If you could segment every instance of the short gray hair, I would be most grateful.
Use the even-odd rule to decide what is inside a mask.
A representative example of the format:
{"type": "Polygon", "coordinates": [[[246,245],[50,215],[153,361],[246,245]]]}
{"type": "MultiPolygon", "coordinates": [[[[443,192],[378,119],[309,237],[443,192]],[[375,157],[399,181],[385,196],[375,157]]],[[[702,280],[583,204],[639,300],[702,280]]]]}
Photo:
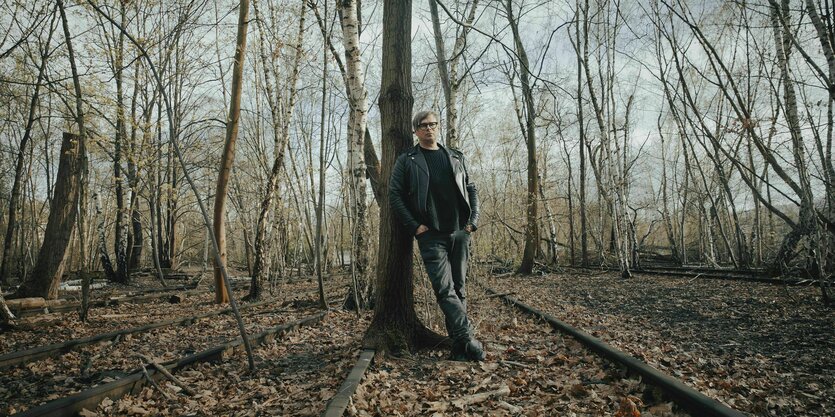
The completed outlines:
{"type": "Polygon", "coordinates": [[[435,116],[436,120],[440,120],[439,115],[435,111],[429,110],[424,110],[415,114],[412,121],[413,130],[417,130],[421,121],[425,119],[430,116],[435,116]]]}

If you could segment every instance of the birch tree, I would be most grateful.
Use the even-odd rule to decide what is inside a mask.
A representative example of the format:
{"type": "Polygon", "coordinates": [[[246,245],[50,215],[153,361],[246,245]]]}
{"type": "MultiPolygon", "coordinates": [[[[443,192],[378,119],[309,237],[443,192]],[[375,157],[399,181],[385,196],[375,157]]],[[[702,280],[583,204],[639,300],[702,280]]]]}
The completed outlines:
{"type": "Polygon", "coordinates": [[[342,32],[343,47],[345,52],[346,86],[350,112],[347,129],[347,153],[349,222],[351,233],[351,259],[352,289],[344,305],[348,309],[360,309],[368,307],[373,293],[369,277],[369,265],[370,239],[367,222],[366,185],[365,139],[367,128],[367,94],[359,40],[360,24],[358,17],[358,0],[344,0],[337,2],[342,32]]]}

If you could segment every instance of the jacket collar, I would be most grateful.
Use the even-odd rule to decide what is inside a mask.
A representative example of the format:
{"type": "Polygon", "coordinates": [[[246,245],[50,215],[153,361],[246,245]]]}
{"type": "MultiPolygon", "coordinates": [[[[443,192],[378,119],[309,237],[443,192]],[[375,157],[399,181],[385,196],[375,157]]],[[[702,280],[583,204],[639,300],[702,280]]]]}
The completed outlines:
{"type": "MultiPolygon", "coordinates": [[[[416,143],[406,154],[427,174],[429,174],[429,170],[424,156],[420,149],[420,145],[416,143]]],[[[449,150],[444,146],[438,142],[438,147],[445,152],[449,159],[454,173],[460,168],[459,165],[460,164],[459,155],[449,150]]]]}

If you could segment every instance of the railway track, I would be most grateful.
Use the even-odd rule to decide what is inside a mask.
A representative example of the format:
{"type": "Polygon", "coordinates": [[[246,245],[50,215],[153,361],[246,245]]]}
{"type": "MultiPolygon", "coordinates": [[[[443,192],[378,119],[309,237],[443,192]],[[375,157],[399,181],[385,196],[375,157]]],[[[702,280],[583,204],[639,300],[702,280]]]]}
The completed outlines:
{"type": "MultiPolygon", "coordinates": [[[[199,320],[231,313],[232,308],[224,308],[190,316],[182,317],[160,321],[132,328],[118,330],[70,340],[16,351],[0,355],[0,369],[22,364],[48,357],[52,357],[98,343],[153,330],[159,328],[170,326],[191,324],[199,320]]],[[[255,303],[244,304],[240,306],[240,312],[249,313],[249,311],[263,306],[268,306],[276,301],[271,299],[255,303]]],[[[288,310],[267,310],[267,312],[276,312],[288,310]]]]}
{"type": "MultiPolygon", "coordinates": [[[[236,334],[234,320],[231,315],[222,315],[223,311],[215,311],[194,316],[157,323],[148,326],[71,341],[52,346],[40,347],[4,355],[4,362],[10,365],[0,376],[0,409],[18,409],[27,404],[38,403],[57,395],[68,395],[114,378],[125,377],[136,364],[135,355],[140,353],[164,361],[173,361],[176,357],[204,350],[236,334]],[[25,397],[26,403],[20,402],[25,397]]],[[[248,334],[258,334],[280,323],[295,319],[300,313],[277,308],[267,303],[261,303],[256,306],[242,311],[248,334]]]]}
{"type": "MultiPolygon", "coordinates": [[[[149,367],[146,371],[137,369],[112,381],[50,401],[14,415],[23,417],[44,416],[75,416],[84,409],[95,410],[98,404],[108,398],[112,401],[130,393],[138,393],[148,383],[152,380],[156,382],[163,377],[163,373],[149,367]]],[[[214,363],[224,361],[237,351],[241,350],[242,340],[239,338],[219,343],[201,351],[163,362],[162,366],[172,373],[203,363],[214,363]]],[[[325,318],[327,312],[320,312],[296,320],[271,327],[249,336],[251,343],[256,346],[271,342],[280,338],[289,332],[303,326],[308,326],[319,322],[325,318]]]]}
{"type": "MultiPolygon", "coordinates": [[[[474,302],[479,303],[503,302],[531,316],[544,320],[550,327],[575,339],[592,351],[613,362],[625,367],[664,392],[682,408],[697,416],[741,416],[745,415],[699,393],[678,380],[663,374],[656,369],[625,353],[616,350],[590,335],[561,322],[545,312],[532,307],[508,294],[498,294],[490,289],[487,296],[474,302]]],[[[119,376],[113,381],[56,399],[18,414],[25,416],[57,416],[74,415],[84,408],[92,410],[105,398],[116,398],[128,393],[137,393],[152,380],[163,378],[149,367],[149,377],[145,377],[139,370],[119,376]]],[[[331,395],[322,398],[323,402],[328,399],[323,416],[342,416],[352,401],[352,395],[363,386],[363,376],[370,368],[375,351],[361,350],[356,364],[337,390],[335,386],[331,395]]],[[[156,357],[173,371],[178,371],[208,362],[222,362],[241,342],[237,341],[227,341],[194,353],[187,353],[177,358],[169,358],[163,354],[151,352],[148,356],[156,357]]],[[[512,347],[495,349],[504,341],[488,342],[488,347],[494,349],[482,367],[489,372],[497,367],[520,368],[527,369],[539,362],[551,363],[553,358],[519,356],[512,347]],[[514,354],[523,359],[515,359],[514,354]]],[[[315,320],[310,317],[263,330],[252,336],[254,340],[269,341],[292,328],[298,328],[302,321],[310,319],[317,323],[324,315],[315,320]]],[[[484,394],[509,410],[523,410],[523,408],[498,400],[505,395],[520,395],[515,387],[513,391],[492,391],[484,394]]],[[[554,350],[554,344],[549,341],[548,353],[560,356],[556,363],[561,363],[567,360],[565,355],[554,350]]],[[[277,397],[263,398],[263,407],[273,407],[277,397]]],[[[466,411],[468,405],[459,398],[449,402],[466,411]]],[[[292,354],[289,358],[272,360],[292,364],[294,360],[292,354]]],[[[481,307],[493,312],[500,311],[492,307],[481,307]]],[[[491,316],[487,320],[496,321],[499,317],[491,316]]],[[[532,336],[532,340],[541,339],[541,336],[532,336]]],[[[441,367],[447,367],[444,362],[441,358],[441,367]]],[[[559,387],[546,386],[554,391],[559,387]]],[[[323,355],[331,355],[331,351],[325,351],[323,355]]],[[[612,369],[605,371],[612,376],[612,369]]],[[[566,353],[569,357],[578,353],[566,353]]],[[[583,390],[573,386],[572,390],[583,390]]],[[[593,379],[587,383],[596,384],[593,379]]],[[[438,406],[436,401],[432,407],[438,406]]]]}
{"type": "MultiPolygon", "coordinates": [[[[678,267],[646,266],[639,268],[631,269],[632,273],[649,275],[687,277],[701,279],[712,279],[736,281],[743,281],[777,285],[794,286],[820,286],[821,282],[815,279],[790,277],[782,278],[767,276],[766,270],[760,269],[711,268],[697,266],[689,267],[678,267]]],[[[581,268],[583,269],[609,271],[620,271],[616,268],[581,268]]],[[[829,286],[835,286],[835,282],[829,281],[823,281],[829,286]]]]}
{"type": "Polygon", "coordinates": [[[731,408],[712,398],[708,397],[677,379],[663,373],[644,362],[607,344],[599,339],[521,301],[507,294],[500,294],[493,290],[488,288],[487,293],[493,296],[498,296],[507,303],[526,313],[541,319],[548,323],[554,329],[570,336],[588,348],[606,359],[624,366],[630,372],[640,375],[644,380],[659,388],[684,409],[696,416],[717,417],[743,417],[747,415],[731,408]]]}
{"type": "MultiPolygon", "coordinates": [[[[572,396],[572,401],[590,401],[585,387],[603,384],[619,387],[622,398],[631,398],[640,403],[638,398],[629,394],[651,389],[636,389],[629,375],[637,375],[680,407],[695,416],[741,417],[746,415],[700,393],[679,380],[663,373],[634,357],[611,347],[598,339],[522,302],[514,297],[487,289],[487,296],[473,301],[493,313],[488,319],[491,323],[511,322],[516,329],[514,338],[521,338],[524,326],[516,327],[516,319],[508,320],[510,313],[490,304],[501,301],[531,317],[545,321],[552,329],[577,341],[582,347],[572,347],[544,334],[528,335],[546,348],[530,347],[532,352],[525,352],[505,343],[515,340],[504,336],[492,340],[488,330],[483,334],[488,351],[487,361],[477,366],[446,361],[433,356],[408,360],[417,364],[410,366],[417,376],[432,375],[430,382],[422,381],[409,382],[417,394],[419,406],[387,402],[386,398],[403,396],[384,379],[409,373],[384,359],[377,369],[370,368],[374,354],[373,350],[362,350],[356,363],[338,392],[329,402],[323,416],[334,417],[344,416],[350,404],[352,415],[373,412],[385,414],[393,409],[408,415],[419,415],[450,412],[481,413],[485,410],[503,409],[512,414],[537,413],[536,408],[522,403],[530,394],[545,395],[549,391],[572,396]],[[455,378],[445,370],[455,366],[462,366],[476,373],[468,379],[479,381],[482,377],[478,373],[479,368],[485,371],[486,378],[475,388],[483,390],[467,396],[473,389],[467,389],[466,378],[456,386],[461,393],[440,401],[429,401],[440,391],[447,391],[450,387],[440,388],[432,384],[455,378]],[[556,387],[547,381],[519,381],[513,375],[527,375],[532,369],[543,366],[541,378],[548,380],[549,374],[566,372],[561,365],[585,368],[587,375],[584,382],[567,387],[556,387]],[[591,362],[583,359],[579,350],[588,349],[607,361],[627,369],[624,375],[603,363],[591,362]],[[506,384],[493,391],[485,382],[490,381],[494,374],[503,379],[500,383],[516,380],[520,384],[509,390],[506,384]],[[351,402],[351,396],[358,390],[364,392],[362,397],[351,402]],[[483,408],[468,408],[481,402],[490,402],[483,408]],[[381,368],[383,379],[375,383],[381,368]],[[367,398],[371,393],[377,398],[371,400],[367,398]],[[595,365],[604,372],[594,371],[595,365]],[[543,357],[545,351],[553,357],[543,357]]],[[[614,410],[597,409],[594,413],[625,415],[614,410]]],[[[564,411],[554,408],[547,411],[556,415],[564,411]]],[[[580,415],[584,409],[578,406],[574,410],[580,415]]],[[[653,401],[667,401],[657,398],[653,401]]]]}
{"type": "Polygon", "coordinates": [[[667,374],[680,379],[696,389],[750,415],[789,415],[806,416],[831,415],[835,407],[835,355],[833,315],[822,314],[818,290],[811,286],[783,286],[705,279],[673,279],[663,276],[637,275],[632,279],[620,279],[617,273],[589,274],[565,272],[535,278],[514,276],[486,278],[486,282],[496,291],[509,294],[543,312],[558,318],[649,364],[667,374]]]}

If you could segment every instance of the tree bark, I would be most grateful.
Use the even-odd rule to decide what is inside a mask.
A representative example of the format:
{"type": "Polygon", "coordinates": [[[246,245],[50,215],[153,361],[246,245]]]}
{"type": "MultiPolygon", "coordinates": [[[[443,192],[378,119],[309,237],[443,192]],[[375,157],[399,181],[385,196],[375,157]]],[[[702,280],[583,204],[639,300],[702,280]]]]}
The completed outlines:
{"type": "Polygon", "coordinates": [[[275,139],[273,164],[267,182],[266,192],[261,202],[260,209],[255,231],[254,246],[254,257],[249,295],[247,300],[257,300],[261,298],[264,278],[270,274],[270,252],[269,243],[270,239],[267,232],[267,223],[268,217],[278,185],[278,178],[284,166],[285,153],[289,139],[289,129],[297,95],[297,90],[296,86],[299,75],[299,67],[302,54],[302,45],[304,36],[305,10],[304,4],[300,9],[299,27],[295,45],[295,54],[289,83],[288,104],[279,103],[280,97],[274,94],[272,82],[272,63],[268,58],[266,50],[267,44],[263,36],[262,20],[258,6],[254,2],[254,9],[259,28],[261,58],[264,65],[264,78],[268,104],[270,108],[272,117],[273,134],[275,139]]]}
{"type": "Polygon", "coordinates": [[[412,259],[413,237],[394,217],[389,205],[387,190],[390,177],[396,157],[413,144],[411,122],[413,99],[411,85],[411,0],[384,0],[382,83],[379,101],[382,125],[382,158],[380,183],[382,191],[379,202],[380,210],[380,231],[377,274],[377,290],[374,317],[364,339],[364,345],[375,348],[380,352],[388,352],[394,355],[408,354],[411,350],[440,342],[443,338],[427,329],[417,318],[414,304],[412,259]]]}
{"type": "Polygon", "coordinates": [[[535,258],[539,250],[538,202],[539,178],[537,163],[536,129],[535,122],[536,112],[529,75],[530,65],[521,38],[518,26],[518,22],[513,16],[513,6],[511,0],[507,0],[504,4],[508,22],[513,34],[516,53],[520,62],[520,69],[519,74],[525,110],[525,136],[527,148],[527,185],[525,243],[522,260],[516,273],[525,274],[532,274],[535,258]]]}
{"type": "Polygon", "coordinates": [[[61,151],[53,201],[44,235],[44,240],[33,271],[14,294],[14,298],[29,297],[42,297],[46,299],[55,299],[58,295],[58,288],[64,268],[64,260],[76,220],[79,189],[78,177],[80,172],[80,155],[81,141],[79,136],[64,132],[62,142],[61,151]]]}
{"type": "MultiPolygon", "coordinates": [[[[817,235],[818,225],[814,211],[814,202],[810,178],[806,164],[805,146],[803,142],[794,86],[794,82],[790,75],[789,66],[790,54],[792,50],[791,35],[788,31],[789,11],[789,0],[783,0],[778,8],[776,3],[772,2],[771,13],[774,32],[777,61],[780,71],[781,83],[783,87],[786,120],[788,124],[791,137],[792,149],[799,186],[800,206],[799,221],[790,233],[786,235],[770,268],[771,272],[775,274],[782,270],[791,258],[791,253],[801,238],[807,237],[809,241],[809,249],[810,260],[817,256],[819,240],[817,235]]],[[[813,275],[819,275],[819,265],[810,265],[813,275]]]]}
{"type": "MultiPolygon", "coordinates": [[[[126,136],[123,77],[124,45],[124,34],[120,31],[116,42],[113,60],[113,69],[116,86],[116,121],[115,144],[113,156],[113,170],[115,186],[116,216],[114,240],[114,252],[116,260],[116,268],[115,281],[121,283],[127,283],[129,278],[127,260],[127,222],[123,188],[123,179],[121,163],[122,149],[126,136]]],[[[120,24],[123,28],[126,23],[125,1],[120,1],[120,24]]]]}
{"type": "Polygon", "coordinates": [[[29,104],[27,120],[16,158],[14,177],[10,196],[6,231],[3,244],[2,261],[0,261],[0,283],[10,283],[9,275],[11,251],[15,230],[17,226],[17,217],[18,207],[21,197],[21,190],[24,171],[24,165],[27,149],[31,138],[36,116],[36,111],[39,104],[40,89],[45,77],[45,73],[48,59],[51,41],[54,32],[55,16],[53,16],[46,44],[42,47],[41,62],[38,68],[38,73],[29,104]]]}
{"type": "Polygon", "coordinates": [[[350,112],[347,129],[348,171],[348,191],[349,219],[351,230],[351,262],[352,288],[343,305],[347,309],[363,309],[368,307],[373,292],[368,275],[370,240],[367,218],[366,189],[365,180],[367,167],[365,161],[365,137],[367,126],[367,92],[365,86],[365,78],[361,60],[359,37],[360,31],[358,13],[358,4],[356,0],[345,0],[338,3],[345,55],[347,90],[350,112]]]}
{"type": "MultiPolygon", "coordinates": [[[[224,266],[227,262],[225,224],[225,213],[228,184],[235,155],[235,148],[238,131],[241,106],[240,105],[243,82],[243,67],[245,56],[247,28],[248,24],[249,0],[241,0],[239,6],[239,14],[235,57],[233,72],[229,114],[227,120],[225,144],[221,160],[221,164],[216,187],[213,219],[214,233],[217,239],[219,260],[224,266]]],[[[215,302],[219,304],[229,302],[229,295],[224,284],[221,269],[222,265],[216,265],[214,273],[215,289],[215,302]]]]}

